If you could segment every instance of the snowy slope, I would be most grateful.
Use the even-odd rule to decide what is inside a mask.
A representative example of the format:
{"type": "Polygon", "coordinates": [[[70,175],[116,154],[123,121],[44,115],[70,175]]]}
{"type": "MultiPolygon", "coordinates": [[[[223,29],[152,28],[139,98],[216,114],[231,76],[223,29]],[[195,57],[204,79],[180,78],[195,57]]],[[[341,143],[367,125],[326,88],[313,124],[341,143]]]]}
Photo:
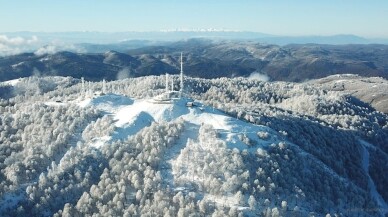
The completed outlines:
{"type": "MultiPolygon", "coordinates": [[[[206,202],[234,208],[241,211],[246,210],[247,214],[254,215],[253,211],[249,209],[248,204],[239,202],[243,200],[248,200],[249,193],[233,194],[231,189],[221,190],[225,193],[198,192],[198,188],[203,188],[208,178],[203,170],[198,170],[199,165],[205,166],[209,152],[213,161],[222,161],[232,153],[245,152],[265,158],[268,156],[267,151],[268,147],[277,147],[286,150],[286,146],[296,151],[298,157],[310,163],[304,166],[305,170],[312,166],[320,168],[324,174],[347,186],[350,181],[338,174],[312,155],[288,141],[282,133],[277,132],[266,126],[251,124],[228,115],[214,108],[195,102],[195,107],[186,107],[186,102],[192,100],[185,98],[175,100],[171,103],[163,104],[154,103],[152,99],[130,99],[123,96],[111,95],[105,95],[92,99],[88,99],[78,104],[83,107],[89,106],[102,111],[114,119],[115,130],[108,135],[104,135],[95,139],[91,146],[97,148],[112,144],[115,140],[122,140],[135,135],[154,122],[171,122],[179,120],[184,120],[184,131],[174,145],[168,149],[164,155],[160,168],[164,185],[171,187],[177,192],[186,193],[196,191],[206,202]],[[200,131],[206,125],[216,136],[215,140],[201,139],[200,131]]],[[[244,177],[243,169],[251,166],[234,160],[230,162],[230,167],[241,168],[237,169],[228,168],[225,173],[217,174],[225,177],[226,182],[234,182],[232,177],[227,174],[237,174],[244,177]]],[[[382,198],[377,196],[376,192],[370,180],[371,193],[380,205],[384,207],[382,198]]],[[[298,211],[302,213],[310,209],[309,204],[299,204],[298,211]]],[[[367,157],[363,160],[367,162],[367,157]]],[[[365,169],[367,173],[367,165],[365,169]]],[[[297,204],[289,204],[294,206],[297,204]]]]}
{"type": "Polygon", "coordinates": [[[276,132],[267,127],[254,125],[238,119],[231,117],[220,111],[211,107],[205,106],[198,102],[192,108],[186,107],[186,102],[193,101],[187,98],[175,100],[173,103],[165,104],[154,103],[149,99],[132,100],[123,96],[111,95],[106,95],[91,99],[87,99],[79,103],[80,107],[85,107],[89,106],[105,112],[109,115],[112,115],[117,129],[111,136],[117,139],[122,139],[135,134],[145,127],[149,126],[152,122],[171,121],[181,118],[185,121],[186,125],[194,126],[198,129],[203,124],[211,125],[219,134],[221,138],[227,142],[228,148],[237,148],[242,150],[248,147],[237,137],[242,133],[247,137],[251,139],[257,138],[257,132],[261,131],[273,134],[270,140],[265,141],[266,145],[276,142],[279,138],[276,132]]]}
{"type": "Polygon", "coordinates": [[[19,80],[21,79],[12,79],[14,80],[3,81],[5,82],[0,82],[0,84],[8,85],[13,86],[14,86],[21,81],[19,80]]]}
{"type": "MultiPolygon", "coordinates": [[[[297,216],[323,216],[327,214],[343,216],[383,216],[386,211],[385,175],[386,161],[383,126],[387,123],[384,115],[353,105],[353,101],[337,95],[314,89],[305,85],[278,83],[273,84],[241,79],[222,79],[214,80],[188,79],[187,84],[193,89],[190,94],[196,101],[186,98],[163,101],[162,97],[150,98],[164,91],[158,77],[150,77],[111,82],[105,87],[116,94],[102,94],[101,82],[91,85],[87,94],[78,81],[68,81],[52,92],[55,85],[37,94],[17,98],[18,104],[13,107],[4,102],[1,133],[4,143],[1,147],[6,155],[0,176],[3,180],[0,187],[7,190],[0,192],[0,215],[38,215],[51,216],[55,214],[74,216],[95,215],[99,213],[104,216],[154,216],[157,212],[167,216],[188,216],[195,214],[206,216],[297,216]],[[186,102],[194,102],[195,106],[187,107],[186,102]],[[364,136],[363,132],[376,138],[364,136]]],[[[37,84],[46,84],[39,78],[35,78],[37,84]]]]}
{"type": "MultiPolygon", "coordinates": [[[[258,147],[264,147],[282,140],[282,135],[265,126],[254,125],[229,116],[222,112],[211,107],[205,106],[199,102],[195,102],[195,107],[186,107],[186,102],[193,101],[187,98],[177,99],[172,103],[164,104],[153,103],[151,99],[143,99],[133,100],[122,96],[110,95],[106,95],[91,99],[86,99],[78,104],[83,107],[89,106],[100,110],[113,117],[116,128],[112,134],[103,136],[96,140],[90,145],[97,148],[107,145],[118,139],[126,139],[127,137],[135,135],[144,128],[149,126],[154,122],[168,122],[183,119],[186,130],[181,134],[177,144],[170,148],[165,155],[162,176],[167,180],[163,180],[167,185],[172,186],[178,191],[187,191],[191,189],[186,186],[182,186],[181,181],[193,174],[186,173],[183,177],[174,167],[179,164],[185,164],[187,168],[192,163],[188,162],[182,162],[182,150],[193,147],[185,147],[191,142],[198,141],[200,127],[206,124],[216,131],[220,140],[225,143],[225,150],[229,150],[236,149],[240,151],[247,149],[251,152],[256,152],[258,147]],[[266,139],[261,139],[257,136],[258,132],[265,134],[266,139]],[[255,144],[254,147],[246,143],[249,140],[255,144]]],[[[210,194],[202,196],[207,200],[217,203],[227,203],[232,206],[237,206],[238,199],[233,195],[221,197],[210,194]]],[[[204,149],[210,152],[218,152],[218,146],[208,146],[204,149]]],[[[192,176],[198,182],[201,178],[192,176]]],[[[238,209],[245,209],[243,206],[238,209]]]]}
{"type": "Polygon", "coordinates": [[[356,97],[362,101],[369,104],[377,110],[388,113],[388,93],[388,82],[386,79],[379,77],[370,77],[368,78],[350,74],[344,74],[340,75],[333,75],[323,78],[309,81],[309,82],[322,88],[323,89],[346,93],[356,97]]]}

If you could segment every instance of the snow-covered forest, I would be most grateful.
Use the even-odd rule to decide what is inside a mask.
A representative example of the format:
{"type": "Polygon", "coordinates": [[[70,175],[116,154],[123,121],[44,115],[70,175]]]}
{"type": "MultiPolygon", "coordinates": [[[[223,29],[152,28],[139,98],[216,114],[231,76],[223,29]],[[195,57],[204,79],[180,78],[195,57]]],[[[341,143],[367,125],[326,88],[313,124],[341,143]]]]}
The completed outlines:
{"type": "MultiPolygon", "coordinates": [[[[323,90],[306,83],[266,82],[243,78],[227,78],[213,79],[185,78],[184,97],[170,104],[153,104],[151,99],[165,91],[164,76],[150,76],[107,82],[103,94],[103,82],[87,82],[67,77],[32,77],[0,83],[0,216],[309,216],[385,216],[388,212],[388,115],[378,111],[354,97],[334,91],[323,90]],[[186,107],[186,102],[193,99],[195,107],[186,107]]],[[[174,80],[175,90],[179,89],[178,76],[169,76],[174,80]]]]}

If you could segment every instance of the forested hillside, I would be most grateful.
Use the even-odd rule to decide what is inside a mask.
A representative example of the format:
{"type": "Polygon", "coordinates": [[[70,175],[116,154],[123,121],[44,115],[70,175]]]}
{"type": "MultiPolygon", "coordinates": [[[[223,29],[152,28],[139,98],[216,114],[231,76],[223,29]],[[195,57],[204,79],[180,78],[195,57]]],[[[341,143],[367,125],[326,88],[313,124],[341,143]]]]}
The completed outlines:
{"type": "Polygon", "coordinates": [[[160,75],[167,72],[172,74],[179,73],[179,60],[180,52],[184,51],[185,74],[194,77],[204,78],[237,77],[247,77],[259,74],[265,79],[273,81],[286,81],[301,82],[312,79],[321,78],[331,75],[351,73],[366,77],[379,77],[388,78],[388,45],[334,45],[312,44],[296,44],[280,46],[250,41],[229,41],[202,39],[190,39],[165,43],[159,43],[155,42],[151,45],[147,43],[140,47],[134,48],[130,45],[122,44],[116,45],[94,45],[102,49],[87,51],[87,47],[83,52],[68,51],[24,53],[16,55],[0,57],[0,82],[34,75],[83,77],[88,80],[99,81],[103,79],[111,80],[152,75],[160,75]]]}
{"type": "MultiPolygon", "coordinates": [[[[385,216],[388,210],[388,116],[354,97],[339,91],[325,90],[306,83],[268,82],[242,78],[227,78],[213,79],[185,78],[185,96],[169,104],[156,104],[151,99],[165,91],[164,76],[151,76],[107,82],[103,93],[103,82],[86,82],[68,77],[33,77],[0,83],[0,216],[282,216],[385,216]],[[194,107],[186,107],[186,102],[194,102],[194,107]]],[[[175,84],[179,84],[177,76],[171,76],[175,84]]]]}
{"type": "Polygon", "coordinates": [[[355,97],[372,106],[376,109],[385,113],[388,113],[388,80],[384,79],[380,77],[375,77],[367,78],[351,74],[346,74],[342,75],[334,75],[319,79],[309,81],[312,85],[316,85],[317,87],[322,89],[340,92],[344,94],[349,94],[355,97]]]}

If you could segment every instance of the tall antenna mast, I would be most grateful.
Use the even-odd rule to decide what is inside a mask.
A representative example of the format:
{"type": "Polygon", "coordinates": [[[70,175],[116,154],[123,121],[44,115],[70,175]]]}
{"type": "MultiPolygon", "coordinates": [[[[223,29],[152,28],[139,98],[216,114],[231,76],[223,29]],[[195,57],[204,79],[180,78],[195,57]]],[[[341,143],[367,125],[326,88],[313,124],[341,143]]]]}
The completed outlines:
{"type": "Polygon", "coordinates": [[[81,93],[84,97],[85,91],[85,84],[84,77],[81,77],[81,85],[82,83],[81,88],[81,92],[83,93],[81,93]]]}
{"type": "Polygon", "coordinates": [[[166,94],[169,90],[168,85],[169,87],[168,82],[169,82],[168,77],[168,73],[166,73],[166,87],[165,88],[166,94]]]}
{"type": "Polygon", "coordinates": [[[93,95],[91,88],[91,84],[89,80],[88,82],[88,91],[89,97],[92,97],[93,95]]]}
{"type": "Polygon", "coordinates": [[[180,69],[181,67],[180,74],[180,98],[182,97],[183,89],[184,89],[183,76],[183,54],[181,51],[180,64],[180,69]]]}
{"type": "Polygon", "coordinates": [[[103,80],[103,84],[102,93],[105,94],[106,94],[106,82],[104,78],[103,80]]]}
{"type": "Polygon", "coordinates": [[[171,91],[174,91],[174,81],[172,76],[171,81],[171,91]]]}

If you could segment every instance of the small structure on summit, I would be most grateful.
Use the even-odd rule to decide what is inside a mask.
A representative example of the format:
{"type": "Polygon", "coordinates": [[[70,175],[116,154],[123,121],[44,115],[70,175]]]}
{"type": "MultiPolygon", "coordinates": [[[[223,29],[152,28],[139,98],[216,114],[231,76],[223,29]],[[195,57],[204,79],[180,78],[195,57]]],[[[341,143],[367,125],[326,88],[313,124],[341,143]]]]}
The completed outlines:
{"type": "Polygon", "coordinates": [[[172,77],[170,82],[170,77],[168,73],[166,73],[165,92],[153,98],[152,102],[158,104],[167,104],[171,103],[175,100],[182,98],[184,89],[183,72],[183,55],[181,52],[180,63],[181,68],[180,73],[180,87],[179,91],[174,90],[174,81],[172,77]],[[171,86],[169,85],[170,83],[171,85],[171,86]]]}
{"type": "Polygon", "coordinates": [[[193,101],[189,101],[186,103],[186,107],[192,107],[196,106],[193,101]]]}
{"type": "Polygon", "coordinates": [[[107,94],[106,81],[104,78],[102,81],[102,87],[100,91],[96,91],[93,93],[93,97],[106,95],[107,94]]]}
{"type": "Polygon", "coordinates": [[[105,79],[102,80],[102,85],[101,90],[97,91],[93,91],[92,85],[90,81],[85,81],[84,77],[81,77],[81,97],[84,98],[93,98],[99,96],[105,95],[109,93],[105,79]]]}

